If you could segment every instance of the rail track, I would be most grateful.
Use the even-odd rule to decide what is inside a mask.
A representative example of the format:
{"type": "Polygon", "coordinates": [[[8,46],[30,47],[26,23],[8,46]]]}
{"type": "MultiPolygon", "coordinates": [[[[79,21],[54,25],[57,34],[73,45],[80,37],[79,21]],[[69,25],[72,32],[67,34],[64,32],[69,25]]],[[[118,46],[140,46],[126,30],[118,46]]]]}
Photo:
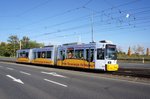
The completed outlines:
{"type": "Polygon", "coordinates": [[[119,68],[119,71],[115,72],[113,72],[110,74],[116,75],[129,76],[135,77],[146,78],[150,78],[150,69],[143,69],[139,68],[141,69],[133,68],[119,68]]]}

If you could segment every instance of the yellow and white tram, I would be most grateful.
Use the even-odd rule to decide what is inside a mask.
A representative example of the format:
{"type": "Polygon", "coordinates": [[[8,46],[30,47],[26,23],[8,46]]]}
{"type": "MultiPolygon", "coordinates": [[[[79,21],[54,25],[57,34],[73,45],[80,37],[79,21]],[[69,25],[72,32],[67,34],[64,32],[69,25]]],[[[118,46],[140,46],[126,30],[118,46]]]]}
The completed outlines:
{"type": "Polygon", "coordinates": [[[24,62],[26,61],[20,61],[24,59],[23,58],[19,56],[22,52],[26,53],[26,60],[28,60],[27,62],[29,62],[33,64],[44,64],[57,66],[74,67],[80,68],[95,69],[107,71],[117,71],[119,67],[117,63],[117,56],[116,45],[115,45],[110,41],[106,41],[104,40],[97,43],[95,42],[87,44],[71,43],[61,45],[57,46],[56,45],[42,48],[36,48],[23,50],[19,50],[17,51],[17,55],[18,57],[17,62],[24,62]]]}

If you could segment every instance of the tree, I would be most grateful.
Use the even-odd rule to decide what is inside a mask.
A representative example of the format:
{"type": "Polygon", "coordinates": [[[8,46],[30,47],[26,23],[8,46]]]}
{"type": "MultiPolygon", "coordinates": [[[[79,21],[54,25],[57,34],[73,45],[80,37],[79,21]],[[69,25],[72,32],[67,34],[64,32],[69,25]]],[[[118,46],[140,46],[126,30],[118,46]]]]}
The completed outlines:
{"type": "Polygon", "coordinates": [[[7,44],[5,42],[1,42],[0,46],[1,45],[2,46],[6,46],[7,44]]]}
{"type": "Polygon", "coordinates": [[[120,46],[117,47],[117,52],[123,52],[122,49],[122,47],[120,46]]]}
{"type": "Polygon", "coordinates": [[[144,55],[144,47],[143,47],[139,45],[138,44],[137,50],[138,54],[143,55],[144,55]]]}
{"type": "MultiPolygon", "coordinates": [[[[0,44],[0,56],[4,56],[11,57],[9,56],[13,57],[11,56],[16,56],[16,52],[19,48],[19,41],[18,37],[15,35],[13,35],[9,37],[7,41],[8,41],[8,43],[2,42],[0,44]]],[[[31,40],[27,37],[25,36],[21,39],[23,40],[19,40],[23,43],[22,45],[24,45],[21,47],[26,48],[37,48],[42,47],[45,45],[42,43],[38,43],[35,41],[29,41],[31,40]]]]}
{"type": "Polygon", "coordinates": [[[129,47],[127,55],[130,56],[131,56],[131,51],[130,47],[129,47]]]}
{"type": "Polygon", "coordinates": [[[143,47],[139,45],[135,46],[133,46],[133,50],[136,55],[143,55],[144,53],[144,47],[143,47]]]}
{"type": "Polygon", "coordinates": [[[8,38],[7,42],[8,40],[8,44],[10,48],[11,56],[16,56],[16,50],[19,49],[19,40],[17,36],[16,35],[12,35],[8,38]]]}
{"type": "Polygon", "coordinates": [[[122,57],[126,56],[126,55],[125,51],[124,53],[121,46],[118,46],[117,49],[117,55],[118,57],[122,57]]]}
{"type": "Polygon", "coordinates": [[[7,45],[11,45],[4,42],[3,41],[0,45],[0,56],[4,56],[9,57],[11,56],[12,52],[9,51],[12,49],[10,46],[7,45]],[[10,48],[9,49],[9,47],[10,47],[10,48]]]}
{"type": "Polygon", "coordinates": [[[32,48],[36,48],[43,47],[45,45],[41,43],[37,43],[36,41],[31,41],[29,37],[25,36],[24,35],[21,41],[22,45],[21,43],[22,47],[22,49],[32,48]]]}
{"type": "Polygon", "coordinates": [[[24,49],[29,48],[29,41],[30,41],[29,37],[25,36],[24,35],[21,41],[23,50],[24,49]]]}
{"type": "Polygon", "coordinates": [[[44,46],[44,44],[42,43],[38,43],[35,41],[30,41],[29,44],[29,48],[39,48],[44,46]]]}
{"type": "Polygon", "coordinates": [[[5,42],[1,42],[0,45],[0,56],[4,56],[4,55],[5,51],[4,53],[6,44],[5,42]]]}
{"type": "Polygon", "coordinates": [[[147,48],[146,53],[147,56],[149,56],[150,52],[149,53],[149,48],[147,48]]]}

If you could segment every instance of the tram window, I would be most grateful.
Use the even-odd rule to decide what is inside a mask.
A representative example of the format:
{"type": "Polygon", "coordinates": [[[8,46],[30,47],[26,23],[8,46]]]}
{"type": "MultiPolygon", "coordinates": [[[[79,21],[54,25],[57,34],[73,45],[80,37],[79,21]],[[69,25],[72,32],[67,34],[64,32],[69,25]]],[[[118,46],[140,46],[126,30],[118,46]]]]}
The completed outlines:
{"type": "Polygon", "coordinates": [[[64,52],[60,51],[60,59],[63,60],[63,53],[64,52]]]}
{"type": "Polygon", "coordinates": [[[28,52],[26,52],[25,57],[28,58],[28,52]]]}
{"type": "Polygon", "coordinates": [[[20,58],[20,53],[18,53],[17,56],[17,58],[20,58]]]}
{"type": "Polygon", "coordinates": [[[36,58],[36,52],[34,52],[33,60],[34,59],[36,58]]]}
{"type": "Polygon", "coordinates": [[[24,58],[25,56],[23,52],[20,52],[20,53],[19,57],[24,58]]]}
{"type": "Polygon", "coordinates": [[[86,60],[89,61],[89,49],[86,49],[86,60]]]}
{"type": "Polygon", "coordinates": [[[51,55],[52,51],[47,51],[47,58],[51,58],[51,55]]]}
{"type": "Polygon", "coordinates": [[[69,58],[69,59],[74,57],[74,51],[71,47],[71,49],[68,49],[67,52],[67,58],[69,58]]]}
{"type": "Polygon", "coordinates": [[[18,57],[24,58],[28,58],[28,52],[23,52],[19,53],[18,57]]]}
{"type": "Polygon", "coordinates": [[[94,49],[91,49],[90,57],[90,61],[93,62],[94,60],[94,49]]]}
{"type": "Polygon", "coordinates": [[[75,58],[80,59],[84,59],[84,50],[82,49],[78,50],[75,50],[75,58]]]}
{"type": "Polygon", "coordinates": [[[60,51],[60,59],[63,60],[65,59],[65,51],[60,51]]]}
{"type": "Polygon", "coordinates": [[[26,52],[24,50],[21,54],[22,57],[25,58],[26,58],[26,52]]]}
{"type": "Polygon", "coordinates": [[[19,57],[23,57],[21,52],[20,54],[19,52],[19,57]]]}
{"type": "Polygon", "coordinates": [[[42,52],[41,54],[41,58],[46,58],[46,52],[42,52]]]}
{"type": "Polygon", "coordinates": [[[94,61],[94,49],[86,49],[86,60],[92,62],[94,61]],[[89,50],[90,50],[90,51],[89,52],[89,50]],[[90,56],[90,57],[89,58],[89,56],[90,56]]]}
{"type": "Polygon", "coordinates": [[[112,60],[116,60],[117,59],[116,48],[107,48],[106,55],[107,58],[112,60]]]}
{"type": "Polygon", "coordinates": [[[41,58],[41,52],[38,52],[38,58],[41,58]]]}
{"type": "Polygon", "coordinates": [[[104,49],[97,49],[97,59],[104,59],[104,49]]]}

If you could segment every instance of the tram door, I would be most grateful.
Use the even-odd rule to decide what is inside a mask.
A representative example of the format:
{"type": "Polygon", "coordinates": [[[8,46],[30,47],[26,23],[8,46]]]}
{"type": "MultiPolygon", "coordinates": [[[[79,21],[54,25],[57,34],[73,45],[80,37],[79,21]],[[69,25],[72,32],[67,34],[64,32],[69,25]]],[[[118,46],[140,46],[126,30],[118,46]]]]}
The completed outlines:
{"type": "Polygon", "coordinates": [[[95,69],[98,69],[105,70],[105,49],[101,48],[98,48],[96,52],[96,56],[95,65],[95,69]]]}
{"type": "Polygon", "coordinates": [[[86,50],[86,59],[88,63],[88,67],[86,68],[90,68],[93,67],[91,63],[94,62],[95,62],[94,55],[94,49],[89,49],[91,48],[87,49],[86,50]]]}

